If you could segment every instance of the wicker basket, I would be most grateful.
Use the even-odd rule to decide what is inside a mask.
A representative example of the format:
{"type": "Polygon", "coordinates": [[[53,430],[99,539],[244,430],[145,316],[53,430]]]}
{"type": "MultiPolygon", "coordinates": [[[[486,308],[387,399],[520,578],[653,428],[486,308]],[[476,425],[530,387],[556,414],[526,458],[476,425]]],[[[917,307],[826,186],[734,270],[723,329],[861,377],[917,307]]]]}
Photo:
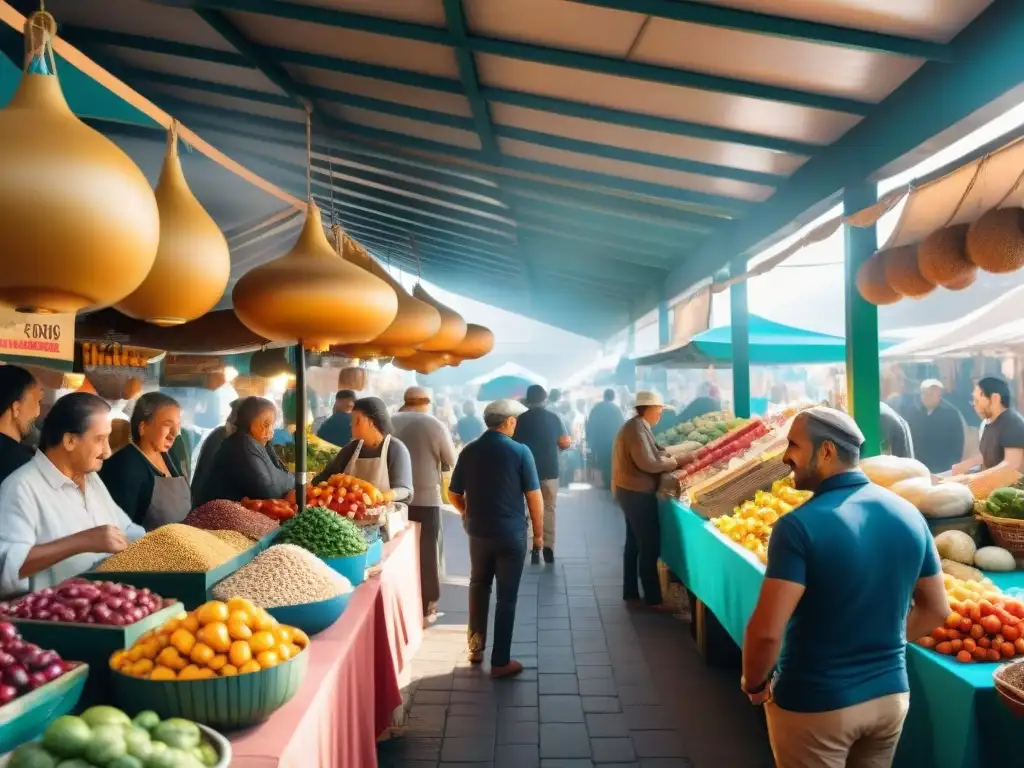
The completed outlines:
{"type": "Polygon", "coordinates": [[[981,511],[978,516],[985,522],[996,545],[1009,551],[1017,558],[1024,558],[1024,519],[997,518],[981,511]]]}
{"type": "Polygon", "coordinates": [[[691,502],[691,508],[701,516],[708,519],[732,513],[736,507],[754,496],[757,491],[769,489],[775,481],[788,477],[792,470],[782,462],[781,455],[771,459],[754,463],[744,467],[741,473],[736,474],[725,483],[705,492],[695,494],[691,502]]]}

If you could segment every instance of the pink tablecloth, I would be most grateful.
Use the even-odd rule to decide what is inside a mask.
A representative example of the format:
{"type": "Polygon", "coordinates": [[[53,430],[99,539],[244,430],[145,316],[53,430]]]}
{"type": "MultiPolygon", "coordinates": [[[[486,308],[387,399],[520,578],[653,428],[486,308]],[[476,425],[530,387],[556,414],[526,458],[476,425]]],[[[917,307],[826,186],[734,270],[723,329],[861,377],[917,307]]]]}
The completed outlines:
{"type": "Polygon", "coordinates": [[[419,575],[419,525],[413,524],[385,547],[385,559],[379,572],[356,589],[344,614],[336,624],[312,640],[308,675],[301,689],[292,700],[261,725],[231,735],[233,754],[232,768],[371,768],[376,765],[376,739],[391,723],[392,713],[401,703],[400,682],[422,637],[422,612],[419,575]]]}

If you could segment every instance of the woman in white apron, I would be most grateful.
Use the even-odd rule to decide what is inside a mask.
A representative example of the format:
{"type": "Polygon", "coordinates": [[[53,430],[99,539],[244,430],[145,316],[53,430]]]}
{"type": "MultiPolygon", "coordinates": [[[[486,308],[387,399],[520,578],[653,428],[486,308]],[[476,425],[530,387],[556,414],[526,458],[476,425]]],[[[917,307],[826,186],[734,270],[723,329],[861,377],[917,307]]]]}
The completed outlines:
{"type": "Polygon", "coordinates": [[[413,483],[411,458],[407,447],[394,435],[390,416],[383,401],[375,397],[367,397],[356,400],[352,414],[352,428],[353,440],[346,445],[323,471],[313,479],[314,484],[327,480],[332,474],[345,473],[372,484],[383,493],[386,501],[398,501],[408,503],[411,497],[413,483]]]}
{"type": "Polygon", "coordinates": [[[166,524],[181,522],[192,508],[189,482],[171,455],[170,450],[180,430],[181,409],[176,400],[157,391],[141,395],[131,416],[131,441],[105,462],[99,474],[115,502],[135,522],[149,531],[166,524]]]}

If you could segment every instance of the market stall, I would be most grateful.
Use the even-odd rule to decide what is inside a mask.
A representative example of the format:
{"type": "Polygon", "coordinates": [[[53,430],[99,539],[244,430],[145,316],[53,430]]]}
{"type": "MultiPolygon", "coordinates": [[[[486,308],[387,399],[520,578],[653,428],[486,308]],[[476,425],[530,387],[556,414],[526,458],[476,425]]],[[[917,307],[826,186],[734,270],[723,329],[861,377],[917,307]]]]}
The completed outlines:
{"type": "MultiPolygon", "coordinates": [[[[933,766],[937,768],[969,768],[986,764],[1014,764],[1019,758],[1019,726],[999,701],[992,680],[993,665],[962,663],[910,644],[907,655],[911,684],[911,706],[897,756],[896,766],[933,766]]],[[[715,618],[732,642],[741,646],[746,624],[755,607],[765,567],[735,546],[710,523],[677,499],[661,500],[662,559],[715,618]]],[[[1001,588],[1024,587],[1024,572],[989,574],[1001,588]]]]}

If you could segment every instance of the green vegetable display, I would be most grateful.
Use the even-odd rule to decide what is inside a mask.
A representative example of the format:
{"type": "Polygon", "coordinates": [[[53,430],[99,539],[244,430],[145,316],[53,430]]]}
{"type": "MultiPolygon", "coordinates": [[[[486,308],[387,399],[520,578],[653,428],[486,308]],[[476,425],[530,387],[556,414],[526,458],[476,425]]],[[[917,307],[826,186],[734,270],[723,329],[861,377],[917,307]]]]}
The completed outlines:
{"type": "Polygon", "coordinates": [[[322,558],[336,558],[353,556],[364,553],[367,549],[366,539],[360,528],[347,518],[323,507],[311,507],[281,525],[280,532],[275,540],[276,544],[292,544],[303,548],[322,558]]]}
{"type": "Polygon", "coordinates": [[[1024,490],[1013,487],[1005,487],[993,491],[988,497],[986,504],[987,513],[995,517],[1018,519],[1024,519],[1024,490]]]}
{"type": "Polygon", "coordinates": [[[8,768],[207,768],[218,764],[219,756],[214,746],[205,740],[202,732],[194,722],[178,718],[163,721],[153,712],[140,712],[133,721],[121,710],[107,706],[97,706],[86,710],[80,717],[64,716],[57,719],[45,731],[41,741],[23,744],[12,753],[8,768]]]}
{"type": "Polygon", "coordinates": [[[657,434],[656,438],[659,444],[664,446],[675,445],[690,441],[705,445],[722,436],[732,430],[747,423],[750,419],[736,418],[726,412],[717,412],[704,415],[693,420],[681,423],[657,434]]]}

